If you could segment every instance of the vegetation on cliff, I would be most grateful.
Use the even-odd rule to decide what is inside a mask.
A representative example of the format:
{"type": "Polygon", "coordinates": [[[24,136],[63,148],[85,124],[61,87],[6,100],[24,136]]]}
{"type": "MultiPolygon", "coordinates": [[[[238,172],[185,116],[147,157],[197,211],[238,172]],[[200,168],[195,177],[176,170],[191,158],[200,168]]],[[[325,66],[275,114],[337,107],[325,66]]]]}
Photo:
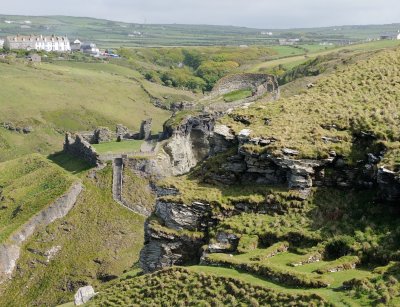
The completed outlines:
{"type": "MultiPolygon", "coordinates": [[[[56,221],[35,233],[27,242],[22,249],[17,269],[12,280],[6,282],[0,286],[0,305],[5,306],[53,306],[71,301],[76,290],[83,285],[90,284],[97,290],[133,267],[138,259],[143,242],[143,230],[144,218],[124,208],[113,201],[111,192],[112,180],[112,168],[108,165],[105,169],[96,172],[95,176],[88,176],[86,171],[81,172],[79,176],[83,181],[85,188],[74,207],[66,217],[56,221]],[[54,254],[48,252],[53,250],[54,254]]],[[[57,162],[62,161],[64,165],[72,167],[75,163],[71,163],[61,157],[57,157],[57,162]]],[[[31,170],[37,164],[33,163],[24,163],[20,164],[31,170]]],[[[42,167],[49,163],[43,158],[36,158],[42,167]]],[[[51,173],[45,166],[42,171],[48,171],[48,175],[57,178],[55,172],[51,173]]],[[[36,203],[31,199],[29,204],[36,203]]],[[[52,182],[51,178],[45,182],[52,182]]],[[[37,200],[41,201],[40,194],[37,200]]],[[[25,213],[29,207],[24,208],[25,213]]]]}
{"type": "Polygon", "coordinates": [[[44,209],[66,192],[77,178],[75,178],[56,165],[39,155],[35,154],[18,159],[0,163],[0,243],[4,243],[10,235],[37,213],[44,209]]]}
{"type": "MultiPolygon", "coordinates": [[[[387,157],[391,156],[391,151],[399,147],[400,138],[398,113],[400,97],[400,74],[397,68],[400,60],[400,49],[378,53],[353,65],[339,67],[337,72],[320,79],[305,93],[269,104],[259,102],[247,109],[237,111],[224,118],[222,122],[230,126],[237,134],[243,129],[251,129],[251,137],[259,137],[271,140],[271,144],[263,148],[259,148],[249,145],[249,150],[269,152],[279,156],[284,148],[290,148],[299,152],[298,158],[312,158],[316,159],[327,158],[333,151],[338,155],[345,156],[349,162],[354,162],[365,157],[367,151],[379,155],[382,150],[387,150],[387,157]],[[248,118],[250,123],[247,125],[233,120],[238,116],[248,118]]],[[[386,161],[391,166],[396,168],[396,161],[386,161]]]]}
{"type": "Polygon", "coordinates": [[[126,305],[155,306],[163,305],[186,306],[264,306],[268,305],[279,306],[331,306],[324,299],[317,295],[309,294],[292,294],[280,292],[246,282],[233,278],[229,278],[212,274],[202,273],[182,268],[171,268],[156,273],[135,278],[131,278],[127,277],[97,296],[87,306],[122,306],[126,305]]]}

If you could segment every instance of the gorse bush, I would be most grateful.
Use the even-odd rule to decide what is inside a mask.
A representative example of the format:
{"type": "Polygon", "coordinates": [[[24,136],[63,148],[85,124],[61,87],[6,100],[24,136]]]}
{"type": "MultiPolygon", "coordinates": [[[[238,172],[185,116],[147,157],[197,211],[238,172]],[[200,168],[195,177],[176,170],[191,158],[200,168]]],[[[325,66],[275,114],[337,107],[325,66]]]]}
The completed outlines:
{"type": "MultiPolygon", "coordinates": [[[[251,137],[274,138],[276,141],[265,147],[244,146],[249,151],[267,151],[278,155],[282,154],[282,148],[291,148],[299,151],[299,158],[327,158],[332,151],[343,156],[351,163],[365,158],[366,154],[370,152],[377,154],[385,147],[387,157],[396,157],[391,155],[391,150],[398,147],[400,140],[400,124],[398,114],[400,95],[400,49],[376,53],[354,65],[343,66],[334,73],[319,79],[315,86],[302,94],[274,102],[267,105],[261,101],[248,108],[235,111],[233,115],[224,117],[221,122],[231,127],[236,133],[245,128],[251,130],[251,137]],[[245,125],[233,119],[240,117],[252,117],[250,125],[245,125]],[[364,135],[371,135],[370,140],[358,147],[357,142],[362,139],[364,135]],[[266,117],[270,120],[268,126],[263,122],[266,117]]],[[[398,160],[391,161],[387,159],[386,163],[395,168],[398,160]]]]}
{"type": "Polygon", "coordinates": [[[122,279],[119,283],[100,293],[93,300],[88,303],[88,306],[111,306],[116,305],[123,306],[127,305],[132,306],[268,306],[332,306],[319,296],[312,294],[296,295],[274,291],[260,286],[255,286],[233,278],[220,277],[203,273],[195,273],[183,268],[171,268],[156,273],[135,278],[122,279]]]}

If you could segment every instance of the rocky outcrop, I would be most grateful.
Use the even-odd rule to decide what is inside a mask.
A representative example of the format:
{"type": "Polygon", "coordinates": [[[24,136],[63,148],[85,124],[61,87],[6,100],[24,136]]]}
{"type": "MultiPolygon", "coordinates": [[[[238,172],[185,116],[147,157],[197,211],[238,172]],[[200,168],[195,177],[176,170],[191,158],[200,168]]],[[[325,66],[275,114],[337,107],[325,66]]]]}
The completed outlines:
{"type": "MultiPolygon", "coordinates": [[[[317,160],[299,158],[299,152],[290,148],[283,148],[279,154],[253,152],[248,149],[247,144],[266,146],[275,139],[250,139],[251,130],[245,129],[236,135],[227,126],[215,125],[213,121],[201,121],[197,117],[195,121],[189,120],[174,130],[171,138],[165,147],[171,164],[172,174],[179,174],[187,172],[199,161],[199,157],[204,159],[209,156],[218,155],[215,159],[201,165],[196,172],[205,182],[229,185],[240,184],[286,185],[290,189],[297,191],[289,201],[294,203],[303,201],[308,197],[312,187],[329,187],[369,189],[375,187],[380,187],[382,199],[394,202],[399,201],[400,191],[400,183],[398,174],[382,168],[378,170],[379,159],[371,152],[364,160],[352,165],[347,164],[344,159],[332,151],[329,158],[317,160]],[[193,126],[202,132],[197,134],[196,141],[206,154],[195,156],[194,142],[192,138],[193,126]],[[218,163],[210,167],[210,163],[218,163]],[[193,121],[197,124],[192,126],[193,121]]],[[[145,226],[145,245],[141,253],[140,261],[144,271],[149,272],[169,266],[190,263],[197,263],[201,258],[200,253],[201,247],[207,245],[203,255],[216,252],[228,253],[235,250],[239,239],[234,235],[221,232],[217,234],[212,242],[208,242],[208,228],[216,223],[218,217],[213,217],[207,204],[195,203],[189,205],[159,200],[153,217],[159,227],[154,226],[155,221],[150,219],[145,226]],[[193,232],[199,232],[203,235],[193,237],[193,232]]],[[[229,216],[246,212],[265,214],[284,214],[289,209],[278,201],[267,201],[256,206],[250,206],[244,202],[232,203],[233,207],[219,215],[229,216]]],[[[177,190],[167,191],[160,189],[160,196],[180,194],[177,190]]],[[[308,239],[293,237],[284,240],[304,240],[308,239]]],[[[319,260],[313,256],[303,262],[319,260]]],[[[143,169],[149,168],[149,164],[142,162],[143,169]]]]}
{"type": "Polygon", "coordinates": [[[2,125],[3,128],[8,130],[11,131],[26,134],[28,134],[34,131],[34,130],[32,126],[19,126],[15,124],[12,122],[3,122],[2,125]]]}
{"type": "Polygon", "coordinates": [[[227,126],[217,126],[210,138],[211,154],[225,153],[228,148],[237,148],[232,154],[225,157],[224,161],[218,169],[211,173],[204,165],[207,176],[206,180],[211,183],[232,184],[254,182],[258,184],[273,185],[285,185],[290,189],[303,191],[305,198],[311,187],[320,186],[347,188],[371,188],[379,185],[382,199],[389,201],[398,200],[400,195],[400,182],[398,174],[382,168],[378,170],[380,159],[371,153],[366,156],[365,160],[359,161],[354,165],[348,165],[343,157],[338,156],[333,151],[327,159],[314,160],[298,158],[299,152],[289,148],[283,148],[279,155],[266,152],[260,153],[251,151],[245,148],[247,144],[265,146],[275,141],[271,139],[250,138],[251,133],[250,129],[243,129],[238,135],[234,135],[227,126]]]}
{"type": "Polygon", "coordinates": [[[204,235],[207,231],[211,214],[211,206],[198,202],[188,205],[161,201],[157,201],[155,212],[152,218],[146,222],[145,229],[145,243],[140,255],[140,264],[144,272],[151,272],[165,267],[199,262],[201,255],[201,248],[206,242],[204,235]],[[154,226],[155,219],[159,227],[154,226]]]}
{"type": "Polygon", "coordinates": [[[167,126],[165,126],[163,134],[165,138],[169,138],[168,142],[164,145],[163,149],[170,163],[173,175],[180,175],[188,172],[199,162],[209,156],[210,152],[210,148],[209,137],[212,133],[215,124],[216,116],[209,114],[204,114],[197,116],[189,116],[175,128],[167,126]]]}
{"type": "Polygon", "coordinates": [[[82,305],[86,303],[92,298],[96,295],[96,294],[93,287],[91,286],[86,286],[78,289],[78,290],[74,296],[74,304],[77,306],[82,305]]]}
{"type": "Polygon", "coordinates": [[[377,176],[377,181],[380,191],[380,197],[388,201],[395,202],[400,202],[400,174],[389,170],[383,167],[378,169],[377,176]]]}
{"type": "Polygon", "coordinates": [[[68,192],[59,198],[53,203],[34,216],[14,233],[4,244],[0,245],[0,283],[4,282],[7,278],[10,278],[16,265],[16,263],[20,255],[20,250],[23,243],[40,227],[46,226],[48,225],[57,219],[64,217],[74,206],[80,193],[84,189],[80,182],[74,184],[69,190],[68,192]]]}
{"type": "Polygon", "coordinates": [[[225,152],[230,148],[234,147],[236,145],[237,147],[237,141],[236,137],[231,129],[225,125],[216,125],[214,128],[213,132],[209,140],[210,144],[210,155],[214,155],[225,152]]]}

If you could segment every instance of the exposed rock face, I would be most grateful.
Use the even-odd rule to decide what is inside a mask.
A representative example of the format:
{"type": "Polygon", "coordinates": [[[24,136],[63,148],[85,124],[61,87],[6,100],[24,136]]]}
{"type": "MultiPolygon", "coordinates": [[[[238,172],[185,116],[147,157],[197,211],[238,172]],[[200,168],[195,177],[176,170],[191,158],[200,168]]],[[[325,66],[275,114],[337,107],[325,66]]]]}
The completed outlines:
{"type": "Polygon", "coordinates": [[[169,156],[162,150],[156,157],[149,157],[148,159],[124,158],[124,165],[129,168],[136,173],[140,174],[143,177],[147,179],[160,179],[168,176],[172,176],[173,172],[173,168],[169,156]]]}
{"type": "Polygon", "coordinates": [[[74,304],[77,306],[82,305],[88,302],[91,298],[95,296],[96,294],[93,287],[91,286],[87,286],[79,288],[74,297],[74,304]]]}
{"type": "Polygon", "coordinates": [[[213,155],[220,153],[226,152],[228,149],[238,144],[237,143],[236,137],[233,133],[230,128],[225,125],[216,125],[214,128],[213,134],[211,138],[210,139],[210,154],[213,155]]]}
{"type": "Polygon", "coordinates": [[[393,202],[400,201],[400,176],[399,174],[381,167],[378,171],[377,177],[377,181],[380,189],[380,196],[384,199],[393,202]]]}
{"type": "Polygon", "coordinates": [[[209,205],[198,202],[195,202],[188,206],[184,204],[170,203],[158,201],[156,205],[155,213],[157,217],[161,218],[165,226],[172,229],[177,230],[203,231],[207,228],[207,224],[204,224],[204,219],[209,216],[211,210],[209,205]]]}
{"type": "Polygon", "coordinates": [[[164,137],[171,137],[163,148],[168,157],[172,170],[172,175],[178,175],[186,173],[199,162],[208,157],[210,150],[209,136],[211,135],[214,128],[215,120],[215,116],[209,114],[205,114],[197,116],[191,116],[185,119],[177,128],[173,129],[169,127],[164,127],[164,137]]]}
{"type": "Polygon", "coordinates": [[[203,236],[197,236],[184,233],[179,233],[180,230],[187,230],[192,231],[205,232],[208,227],[208,223],[211,213],[210,205],[197,202],[190,205],[157,201],[154,217],[158,219],[162,225],[173,230],[167,232],[151,226],[151,222],[147,221],[145,227],[145,244],[141,252],[140,259],[141,266],[144,272],[151,272],[165,267],[190,263],[198,263],[201,255],[201,247],[206,242],[203,236]]]}
{"type": "Polygon", "coordinates": [[[58,199],[52,204],[34,216],[19,229],[13,235],[6,244],[0,245],[0,283],[4,282],[7,278],[10,278],[20,255],[20,249],[23,243],[35,232],[38,227],[48,225],[57,219],[64,217],[73,207],[75,204],[77,199],[83,188],[82,183],[76,183],[71,187],[69,191],[58,199]]]}

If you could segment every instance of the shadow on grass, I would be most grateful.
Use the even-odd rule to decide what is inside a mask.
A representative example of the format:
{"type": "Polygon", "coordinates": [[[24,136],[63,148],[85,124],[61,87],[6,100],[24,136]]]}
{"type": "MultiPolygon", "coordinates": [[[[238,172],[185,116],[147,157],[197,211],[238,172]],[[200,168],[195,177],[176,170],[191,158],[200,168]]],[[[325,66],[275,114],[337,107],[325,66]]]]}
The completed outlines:
{"type": "Polygon", "coordinates": [[[82,159],[79,158],[67,153],[63,152],[58,152],[48,156],[49,161],[50,160],[67,171],[75,175],[79,174],[83,172],[92,168],[87,162],[82,159]]]}

